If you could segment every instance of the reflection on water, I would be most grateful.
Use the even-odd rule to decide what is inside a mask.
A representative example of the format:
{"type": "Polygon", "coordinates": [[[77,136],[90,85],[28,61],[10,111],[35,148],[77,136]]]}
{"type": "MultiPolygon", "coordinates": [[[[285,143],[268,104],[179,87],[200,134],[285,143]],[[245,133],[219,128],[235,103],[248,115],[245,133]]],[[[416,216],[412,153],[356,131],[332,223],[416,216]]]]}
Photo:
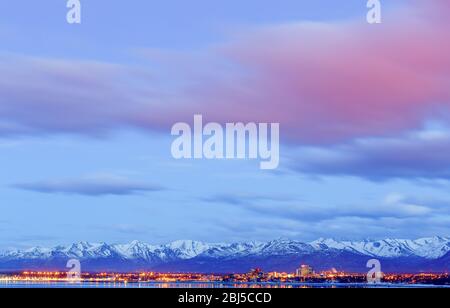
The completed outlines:
{"type": "MultiPolygon", "coordinates": [[[[134,283],[95,282],[72,283],[64,282],[36,282],[2,281],[0,284],[0,288],[416,288],[425,287],[422,285],[415,285],[383,284],[379,285],[357,284],[333,284],[329,283],[319,284],[310,283],[298,284],[256,283],[229,283],[231,284],[223,283],[192,282],[180,283],[164,283],[156,282],[134,283]]],[[[438,287],[436,286],[426,286],[429,287],[438,287]]]]}

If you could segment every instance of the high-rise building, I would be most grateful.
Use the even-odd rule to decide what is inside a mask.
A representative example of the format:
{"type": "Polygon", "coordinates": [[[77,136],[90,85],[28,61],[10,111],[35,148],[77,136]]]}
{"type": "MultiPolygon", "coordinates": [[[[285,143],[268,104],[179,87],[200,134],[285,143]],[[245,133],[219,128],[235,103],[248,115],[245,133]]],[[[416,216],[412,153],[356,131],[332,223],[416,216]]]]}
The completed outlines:
{"type": "Polygon", "coordinates": [[[305,278],[310,277],[315,274],[313,268],[308,265],[301,265],[296,271],[296,276],[298,277],[305,278]]]}

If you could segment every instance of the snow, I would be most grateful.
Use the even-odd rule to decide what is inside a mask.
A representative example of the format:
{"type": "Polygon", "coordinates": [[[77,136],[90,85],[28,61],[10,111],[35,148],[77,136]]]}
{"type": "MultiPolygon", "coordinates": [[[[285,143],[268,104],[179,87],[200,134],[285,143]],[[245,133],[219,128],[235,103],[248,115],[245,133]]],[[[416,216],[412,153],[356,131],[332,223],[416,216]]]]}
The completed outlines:
{"type": "Polygon", "coordinates": [[[66,247],[62,246],[51,248],[36,247],[25,250],[19,250],[2,253],[0,258],[19,259],[45,259],[56,255],[71,258],[81,258],[79,259],[118,257],[126,259],[159,260],[164,261],[178,259],[190,259],[199,256],[205,256],[213,258],[220,258],[256,255],[269,255],[300,254],[326,251],[331,249],[349,251],[374,257],[394,258],[415,256],[430,259],[437,259],[450,252],[450,238],[440,237],[433,237],[414,240],[400,239],[369,240],[359,241],[341,241],[333,239],[322,239],[309,243],[280,239],[268,242],[251,242],[227,244],[223,243],[217,243],[213,244],[189,240],[176,241],[163,245],[152,245],[142,242],[136,241],[126,244],[111,245],[104,243],[96,243],[80,242],[66,247]]]}
{"type": "Polygon", "coordinates": [[[341,250],[351,251],[376,257],[384,257],[388,258],[399,257],[416,256],[431,259],[437,259],[447,254],[450,250],[450,238],[438,237],[434,237],[432,238],[424,238],[415,240],[399,239],[389,239],[374,241],[367,240],[365,241],[357,241],[353,242],[349,241],[339,241],[332,239],[320,239],[311,243],[316,249],[322,249],[325,247],[341,250]]]}

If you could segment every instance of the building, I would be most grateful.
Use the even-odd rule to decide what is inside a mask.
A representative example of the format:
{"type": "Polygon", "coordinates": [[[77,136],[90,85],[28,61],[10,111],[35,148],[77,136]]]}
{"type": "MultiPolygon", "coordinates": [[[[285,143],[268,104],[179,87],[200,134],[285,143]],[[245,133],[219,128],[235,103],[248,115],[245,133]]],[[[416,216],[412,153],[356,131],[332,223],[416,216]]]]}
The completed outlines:
{"type": "Polygon", "coordinates": [[[257,269],[252,269],[247,275],[249,279],[254,280],[263,279],[265,276],[264,272],[259,268],[255,268],[257,269]]]}
{"type": "Polygon", "coordinates": [[[297,277],[306,278],[310,277],[314,275],[314,271],[313,268],[308,265],[301,265],[296,271],[296,275],[297,277]]]}

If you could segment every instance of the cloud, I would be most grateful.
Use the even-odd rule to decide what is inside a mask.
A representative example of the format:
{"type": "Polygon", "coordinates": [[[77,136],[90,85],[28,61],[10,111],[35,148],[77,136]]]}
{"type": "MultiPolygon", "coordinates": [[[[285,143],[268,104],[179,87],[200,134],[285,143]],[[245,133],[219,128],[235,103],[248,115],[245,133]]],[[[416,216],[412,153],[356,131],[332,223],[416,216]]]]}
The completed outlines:
{"type": "Polygon", "coordinates": [[[250,238],[264,241],[268,238],[287,237],[301,240],[302,241],[312,241],[322,237],[327,238],[331,237],[339,239],[356,240],[361,240],[369,238],[384,239],[387,237],[396,238],[417,238],[434,236],[439,235],[445,236],[449,234],[450,216],[420,216],[404,218],[382,217],[377,219],[373,218],[352,216],[338,216],[334,218],[323,220],[310,221],[269,215],[265,216],[257,215],[241,215],[232,220],[216,217],[213,225],[209,228],[228,237],[234,236],[239,241],[250,238]],[[424,224],[428,228],[411,228],[411,226],[423,226],[424,224]]]}
{"type": "Polygon", "coordinates": [[[356,217],[368,219],[397,218],[425,217],[434,214],[446,214],[450,215],[450,210],[448,206],[450,202],[445,202],[443,206],[441,201],[434,201],[431,205],[427,205],[431,200],[417,200],[398,194],[394,193],[389,195],[383,200],[374,204],[369,203],[365,204],[325,206],[320,206],[313,204],[309,204],[305,201],[300,201],[293,198],[278,197],[263,197],[259,195],[253,195],[226,194],[216,195],[202,199],[204,202],[228,204],[234,206],[265,216],[313,222],[324,221],[341,217],[356,217]]]}
{"type": "MultiPolygon", "coordinates": [[[[382,25],[372,25],[359,21],[324,23],[309,23],[303,22],[245,29],[228,41],[199,52],[208,55],[202,62],[195,59],[196,67],[187,72],[180,69],[169,78],[161,70],[158,76],[146,74],[143,69],[99,62],[33,58],[4,55],[0,59],[0,135],[73,133],[98,136],[122,128],[132,128],[158,130],[165,129],[176,122],[192,119],[193,113],[202,113],[206,120],[224,122],[239,121],[280,122],[286,140],[299,144],[334,144],[360,137],[390,135],[416,128],[429,118],[440,117],[450,104],[450,41],[447,31],[449,26],[448,19],[441,16],[448,3],[439,0],[434,2],[413,1],[403,7],[401,12],[392,13],[382,25]]],[[[179,57],[175,53],[166,57],[179,57]]],[[[183,54],[183,61],[190,62],[183,54]]]]}
{"type": "Polygon", "coordinates": [[[335,176],[354,176],[376,181],[382,181],[394,178],[416,180],[450,180],[450,158],[447,154],[450,150],[450,133],[446,130],[423,130],[395,138],[372,138],[360,139],[347,144],[330,147],[306,147],[301,149],[293,155],[289,168],[304,174],[335,176]]]}
{"type": "Polygon", "coordinates": [[[412,1],[393,12],[386,13],[382,25],[370,25],[360,20],[341,21],[328,23],[299,22],[243,29],[227,41],[198,51],[201,57],[180,52],[148,51],[149,59],[157,62],[158,74],[149,74],[146,69],[96,61],[28,57],[3,54],[0,58],[0,136],[60,134],[77,134],[100,137],[121,129],[133,129],[169,132],[170,126],[179,121],[192,121],[193,114],[202,113],[206,121],[280,122],[282,142],[304,147],[300,155],[293,157],[291,167],[296,171],[312,174],[357,176],[377,180],[398,178],[449,179],[450,163],[445,154],[449,149],[447,140],[429,141],[411,138],[407,133],[418,129],[431,120],[450,123],[450,51],[449,20],[444,13],[448,7],[448,0],[431,1],[412,1]],[[177,63],[164,71],[165,62],[177,63]]]}
{"type": "Polygon", "coordinates": [[[153,232],[152,228],[145,227],[143,226],[139,226],[132,224],[113,224],[115,225],[94,226],[91,228],[97,229],[103,231],[111,231],[119,234],[130,235],[143,235],[147,234],[151,231],[153,232]]]}
{"type": "Polygon", "coordinates": [[[218,203],[236,205],[242,205],[247,203],[262,202],[287,202],[297,200],[291,196],[274,195],[262,194],[233,194],[228,193],[224,194],[219,194],[213,195],[208,197],[200,198],[201,201],[212,203],[218,203]]]}
{"type": "MultiPolygon", "coordinates": [[[[154,106],[163,102],[163,93],[157,94],[153,86],[156,82],[148,73],[136,68],[117,64],[94,61],[51,59],[3,54],[0,58],[0,69],[3,73],[0,77],[0,136],[60,134],[77,134],[100,137],[116,130],[130,127],[139,128],[146,127],[140,120],[141,114],[147,114],[150,118],[154,112],[154,106]]],[[[154,129],[158,129],[158,121],[156,116],[151,124],[154,129]]]]}
{"type": "MultiPolygon", "coordinates": [[[[320,237],[331,237],[353,239],[361,239],[365,237],[381,238],[390,237],[403,237],[407,238],[439,235],[445,235],[449,233],[450,213],[450,200],[446,199],[440,200],[401,194],[393,192],[374,202],[368,200],[363,203],[347,205],[338,205],[320,206],[306,202],[260,202],[256,200],[229,203],[225,198],[222,203],[237,207],[250,212],[252,215],[235,215],[235,219],[229,220],[220,218],[214,223],[215,227],[224,229],[223,232],[237,232],[243,237],[260,238],[261,235],[272,234],[271,238],[278,236],[287,236],[297,238],[314,240],[320,237]],[[427,228],[412,228],[410,227],[426,224],[427,228]]],[[[211,198],[212,202],[220,202],[219,199],[211,198]]]]}
{"type": "Polygon", "coordinates": [[[231,121],[243,121],[280,122],[283,135],[296,144],[335,144],[366,136],[383,136],[395,134],[416,128],[429,118],[440,117],[450,105],[450,40],[447,34],[448,20],[434,18],[441,7],[436,4],[425,6],[431,11],[428,15],[417,10],[417,5],[408,5],[403,12],[392,16],[384,24],[375,26],[358,21],[334,23],[294,23],[258,28],[253,31],[245,31],[232,41],[217,48],[240,69],[231,70],[228,76],[214,77],[213,73],[202,81],[197,88],[188,92],[197,102],[195,110],[201,110],[206,118],[220,122],[231,121]]]}
{"type": "Polygon", "coordinates": [[[121,196],[126,195],[130,195],[147,192],[154,192],[163,190],[163,187],[134,181],[125,178],[112,175],[104,175],[100,176],[95,176],[85,177],[78,179],[43,181],[27,183],[21,183],[13,185],[13,187],[24,190],[42,193],[55,194],[61,193],[66,194],[75,194],[89,196],[94,196],[117,195],[121,196]]]}

